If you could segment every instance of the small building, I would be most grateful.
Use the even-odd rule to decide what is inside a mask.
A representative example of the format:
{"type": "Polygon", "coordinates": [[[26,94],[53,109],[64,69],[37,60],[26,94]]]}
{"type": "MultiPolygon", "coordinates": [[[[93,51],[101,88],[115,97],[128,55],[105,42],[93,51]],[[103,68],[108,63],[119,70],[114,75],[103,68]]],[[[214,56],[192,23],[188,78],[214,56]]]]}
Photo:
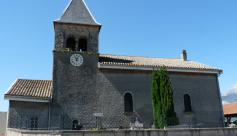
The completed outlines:
{"type": "Polygon", "coordinates": [[[80,123],[85,127],[93,127],[96,121],[94,115],[96,113],[104,113],[101,122],[103,127],[129,127],[129,123],[134,123],[134,118],[143,123],[143,128],[150,128],[153,124],[153,112],[151,96],[152,76],[152,72],[153,68],[157,69],[164,65],[167,69],[169,77],[172,82],[174,108],[179,120],[179,124],[189,124],[193,126],[199,124],[206,127],[211,127],[215,126],[219,127],[223,127],[223,118],[222,105],[220,99],[220,94],[218,76],[222,73],[221,69],[196,62],[187,59],[187,54],[185,50],[181,50],[181,58],[171,58],[132,56],[109,54],[99,54],[99,35],[102,25],[97,23],[83,0],[71,0],[59,19],[54,21],[55,39],[53,54],[53,80],[47,80],[17,79],[5,94],[5,99],[9,100],[9,113],[8,126],[10,127],[20,120],[26,121],[22,124],[21,128],[41,129],[46,128],[68,129],[72,128],[72,124],[80,123]]]}
{"type": "Polygon", "coordinates": [[[229,127],[230,123],[232,123],[236,125],[237,125],[237,102],[233,103],[227,104],[223,104],[223,109],[225,120],[225,126],[229,127]]]}

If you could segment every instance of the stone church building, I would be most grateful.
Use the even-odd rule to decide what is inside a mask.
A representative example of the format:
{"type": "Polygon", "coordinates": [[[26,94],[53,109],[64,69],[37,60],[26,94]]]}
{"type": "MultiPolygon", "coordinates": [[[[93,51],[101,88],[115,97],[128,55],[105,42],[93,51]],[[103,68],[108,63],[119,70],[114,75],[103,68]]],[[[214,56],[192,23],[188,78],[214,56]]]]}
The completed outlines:
{"type": "Polygon", "coordinates": [[[101,122],[105,126],[113,122],[113,127],[121,126],[126,127],[133,122],[131,118],[137,117],[140,122],[144,123],[144,127],[149,128],[153,122],[153,112],[151,96],[152,76],[152,72],[153,68],[157,69],[164,65],[167,69],[169,77],[172,82],[173,96],[174,107],[181,124],[188,124],[182,122],[186,120],[192,121],[194,117],[196,120],[196,124],[201,123],[207,126],[210,121],[219,127],[223,126],[223,118],[222,105],[220,99],[220,93],[218,81],[218,76],[222,73],[221,69],[188,60],[186,50],[181,50],[181,58],[171,58],[153,57],[131,56],[108,54],[101,54],[98,52],[99,46],[99,35],[102,25],[97,23],[83,0],[71,0],[66,8],[58,20],[53,21],[55,33],[55,41],[53,53],[53,75],[52,80],[43,80],[17,79],[7,91],[5,94],[5,99],[9,100],[8,125],[10,127],[11,120],[18,117],[25,118],[29,118],[31,126],[40,128],[40,125],[46,124],[50,127],[57,127],[61,129],[65,128],[61,122],[66,120],[70,123],[77,122],[85,126],[90,125],[90,121],[95,122],[95,113],[102,113],[101,122]]]}

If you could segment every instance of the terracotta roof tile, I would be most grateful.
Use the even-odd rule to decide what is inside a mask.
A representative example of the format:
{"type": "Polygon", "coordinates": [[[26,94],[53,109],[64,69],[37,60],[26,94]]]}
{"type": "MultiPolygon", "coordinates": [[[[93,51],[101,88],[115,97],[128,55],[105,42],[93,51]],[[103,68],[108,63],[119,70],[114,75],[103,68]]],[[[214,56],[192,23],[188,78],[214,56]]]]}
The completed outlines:
{"type": "Polygon", "coordinates": [[[21,79],[17,79],[5,94],[6,95],[17,96],[32,97],[49,98],[51,97],[52,85],[52,81],[50,80],[39,80],[21,79]]]}
{"type": "Polygon", "coordinates": [[[164,65],[168,68],[183,68],[194,69],[198,69],[213,70],[222,71],[221,69],[210,66],[196,62],[188,60],[186,61],[181,60],[181,58],[169,58],[155,57],[151,57],[133,56],[120,55],[104,54],[100,54],[99,57],[99,61],[101,65],[128,65],[132,66],[153,67],[160,67],[164,65]]]}
{"type": "Polygon", "coordinates": [[[223,105],[223,109],[224,115],[235,114],[237,114],[237,102],[235,103],[225,104],[223,105]]]}

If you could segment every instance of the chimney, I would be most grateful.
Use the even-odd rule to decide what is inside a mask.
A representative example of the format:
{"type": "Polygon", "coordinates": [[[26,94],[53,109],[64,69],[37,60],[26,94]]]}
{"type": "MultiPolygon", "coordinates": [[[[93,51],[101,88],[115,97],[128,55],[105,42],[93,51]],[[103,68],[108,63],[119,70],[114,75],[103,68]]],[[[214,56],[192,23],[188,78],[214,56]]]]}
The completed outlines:
{"type": "Polygon", "coordinates": [[[186,50],[181,50],[181,58],[184,62],[185,61],[187,60],[187,55],[186,50]]]}

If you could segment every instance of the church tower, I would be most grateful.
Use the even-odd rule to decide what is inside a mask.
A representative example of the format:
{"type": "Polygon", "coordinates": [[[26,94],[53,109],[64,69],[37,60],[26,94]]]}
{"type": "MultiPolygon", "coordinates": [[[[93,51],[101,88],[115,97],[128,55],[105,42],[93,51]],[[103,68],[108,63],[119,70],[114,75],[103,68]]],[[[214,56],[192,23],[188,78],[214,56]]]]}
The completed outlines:
{"type": "Polygon", "coordinates": [[[55,35],[55,44],[54,49],[57,50],[61,50],[67,48],[73,51],[79,51],[94,52],[98,53],[98,37],[101,26],[101,24],[97,23],[85,3],[84,0],[71,0],[59,19],[54,21],[55,35]]]}
{"type": "Polygon", "coordinates": [[[98,64],[99,60],[98,45],[99,41],[98,38],[101,27],[101,24],[97,23],[83,0],[71,0],[59,19],[54,21],[55,37],[55,43],[53,53],[53,95],[51,106],[51,116],[59,115],[71,119],[76,118],[76,119],[85,117],[84,116],[89,114],[90,116],[97,111],[97,106],[98,100],[96,87],[98,78],[97,79],[98,71],[98,64]]]}

